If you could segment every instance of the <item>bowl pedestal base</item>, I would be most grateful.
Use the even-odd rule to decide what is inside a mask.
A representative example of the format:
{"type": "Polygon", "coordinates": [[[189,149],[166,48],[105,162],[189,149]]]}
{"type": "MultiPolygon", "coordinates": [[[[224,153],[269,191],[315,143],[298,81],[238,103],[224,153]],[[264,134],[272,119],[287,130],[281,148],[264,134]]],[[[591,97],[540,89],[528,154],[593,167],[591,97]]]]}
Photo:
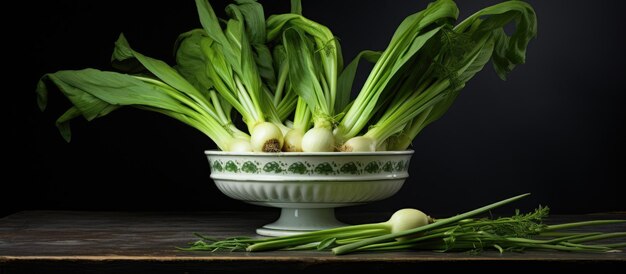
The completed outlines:
{"type": "Polygon", "coordinates": [[[347,224],[338,221],[335,216],[334,208],[282,208],[280,216],[275,222],[266,225],[256,230],[256,233],[263,236],[283,236],[294,235],[317,230],[346,226],[347,224]]]}

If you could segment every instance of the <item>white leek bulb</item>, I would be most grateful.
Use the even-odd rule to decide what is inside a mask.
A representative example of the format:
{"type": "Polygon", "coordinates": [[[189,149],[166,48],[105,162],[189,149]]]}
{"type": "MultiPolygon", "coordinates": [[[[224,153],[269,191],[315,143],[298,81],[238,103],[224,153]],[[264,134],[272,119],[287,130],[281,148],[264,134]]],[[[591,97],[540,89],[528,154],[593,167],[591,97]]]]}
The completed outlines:
{"type": "Polygon", "coordinates": [[[288,152],[302,152],[302,142],[304,134],[303,130],[299,129],[292,129],[286,134],[284,138],[283,151],[288,152]]]}
{"type": "Polygon", "coordinates": [[[231,143],[229,147],[229,151],[232,152],[252,152],[253,150],[250,141],[245,139],[235,138],[231,143]]]}
{"type": "MultiPolygon", "coordinates": [[[[391,226],[391,233],[394,233],[419,227],[429,224],[430,219],[428,215],[419,210],[410,208],[404,208],[406,209],[401,209],[395,212],[386,223],[391,226]]],[[[396,240],[405,240],[411,237],[401,237],[396,240]]]]}
{"type": "Polygon", "coordinates": [[[302,139],[302,151],[307,152],[331,152],[335,150],[335,145],[334,136],[330,128],[322,127],[314,127],[305,133],[302,139]]]}
{"type": "Polygon", "coordinates": [[[347,141],[340,147],[340,151],[347,152],[371,152],[376,151],[376,140],[372,138],[365,136],[359,136],[351,138],[347,141]]]}
{"type": "Polygon", "coordinates": [[[274,124],[269,122],[262,122],[254,127],[251,133],[251,137],[250,141],[252,148],[253,152],[280,152],[283,145],[283,135],[281,129],[274,124]]]}

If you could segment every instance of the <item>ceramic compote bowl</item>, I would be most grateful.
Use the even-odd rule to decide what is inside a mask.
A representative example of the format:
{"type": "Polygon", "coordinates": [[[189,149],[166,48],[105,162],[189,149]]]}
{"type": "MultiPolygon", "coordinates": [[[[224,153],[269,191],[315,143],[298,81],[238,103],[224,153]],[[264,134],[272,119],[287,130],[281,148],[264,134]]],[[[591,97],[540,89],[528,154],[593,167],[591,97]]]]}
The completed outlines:
{"type": "Polygon", "coordinates": [[[276,221],[255,230],[259,235],[270,236],[282,236],[346,225],[335,219],[334,208],[361,204],[384,199],[394,195],[402,186],[408,175],[409,164],[413,150],[405,151],[389,151],[361,153],[357,152],[292,153],[238,153],[218,151],[206,151],[211,169],[211,177],[221,192],[232,198],[256,205],[282,208],[281,216],[276,221]]]}

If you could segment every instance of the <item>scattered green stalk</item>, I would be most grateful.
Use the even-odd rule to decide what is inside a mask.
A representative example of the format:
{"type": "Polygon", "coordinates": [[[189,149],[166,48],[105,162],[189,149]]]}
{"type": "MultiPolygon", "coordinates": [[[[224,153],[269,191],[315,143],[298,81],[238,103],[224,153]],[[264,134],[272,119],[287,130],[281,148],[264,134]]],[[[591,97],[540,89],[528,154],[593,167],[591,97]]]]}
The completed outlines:
{"type": "Polygon", "coordinates": [[[495,249],[501,252],[537,249],[545,249],[561,251],[592,252],[614,252],[626,243],[590,243],[610,239],[626,238],[626,232],[618,232],[612,233],[555,231],[589,226],[625,223],[626,220],[598,220],[546,226],[542,221],[548,216],[549,208],[540,206],[533,212],[522,214],[518,211],[510,217],[490,218],[472,218],[475,216],[520,199],[530,194],[522,194],[461,214],[447,218],[434,220],[417,210],[411,209],[398,210],[387,222],[348,226],[282,237],[256,239],[242,238],[220,240],[203,238],[186,250],[223,250],[256,252],[260,251],[279,250],[297,251],[302,250],[330,250],[337,255],[355,252],[409,250],[462,251],[479,252],[486,249],[495,249]]]}
{"type": "Polygon", "coordinates": [[[594,220],[592,221],[587,221],[570,223],[564,224],[550,225],[546,227],[544,231],[548,232],[549,231],[568,229],[586,226],[598,225],[617,224],[626,222],[626,220],[594,220]]]}
{"type": "Polygon", "coordinates": [[[337,255],[349,253],[360,247],[392,240],[400,237],[409,236],[431,229],[440,227],[459,221],[463,219],[472,217],[498,207],[525,197],[531,194],[527,193],[503,200],[477,209],[449,218],[423,226],[403,231],[380,236],[371,238],[361,241],[333,248],[332,252],[337,255]]]}

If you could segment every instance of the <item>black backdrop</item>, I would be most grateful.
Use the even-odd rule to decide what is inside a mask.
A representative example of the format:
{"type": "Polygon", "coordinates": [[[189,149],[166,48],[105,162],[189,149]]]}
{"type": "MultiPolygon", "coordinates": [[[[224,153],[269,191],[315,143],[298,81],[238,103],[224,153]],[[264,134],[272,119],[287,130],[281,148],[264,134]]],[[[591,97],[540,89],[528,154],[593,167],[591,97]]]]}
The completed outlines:
{"type": "MultiPolygon", "coordinates": [[[[506,81],[500,81],[490,66],[470,82],[449,112],[415,139],[409,178],[401,191],[387,200],[341,210],[345,213],[364,210],[391,211],[404,206],[418,207],[428,212],[446,214],[455,213],[524,192],[533,192],[532,196],[513,206],[527,211],[539,204],[548,205],[557,213],[576,213],[626,210],[620,185],[626,182],[623,169],[626,137],[623,81],[625,76],[624,3],[620,1],[561,1],[530,1],[538,15],[539,35],[530,43],[526,64],[517,68],[506,81]]],[[[3,99],[4,119],[8,126],[0,196],[0,217],[21,210],[43,209],[92,210],[269,210],[230,199],[219,192],[209,179],[209,167],[202,150],[215,148],[208,138],[196,131],[164,116],[132,109],[122,109],[104,118],[88,123],[79,118],[73,124],[73,142],[64,143],[53,122],[70,104],[54,91],[48,110],[42,113],[36,107],[34,90],[37,79],[46,72],[89,67],[110,70],[109,59],[116,36],[123,31],[135,49],[145,54],[172,62],[172,46],[177,34],[199,26],[193,1],[58,1],[27,2],[24,7],[3,9],[5,14],[16,12],[18,19],[4,23],[4,56],[3,99]]],[[[404,17],[423,8],[427,1],[303,1],[304,15],[328,26],[341,41],[347,61],[362,49],[383,49],[395,28],[404,17]]],[[[500,1],[458,1],[462,19],[480,8],[500,1]]],[[[288,11],[288,1],[263,1],[267,14],[288,11]]],[[[215,8],[221,12],[225,3],[212,1],[215,8]]]]}

